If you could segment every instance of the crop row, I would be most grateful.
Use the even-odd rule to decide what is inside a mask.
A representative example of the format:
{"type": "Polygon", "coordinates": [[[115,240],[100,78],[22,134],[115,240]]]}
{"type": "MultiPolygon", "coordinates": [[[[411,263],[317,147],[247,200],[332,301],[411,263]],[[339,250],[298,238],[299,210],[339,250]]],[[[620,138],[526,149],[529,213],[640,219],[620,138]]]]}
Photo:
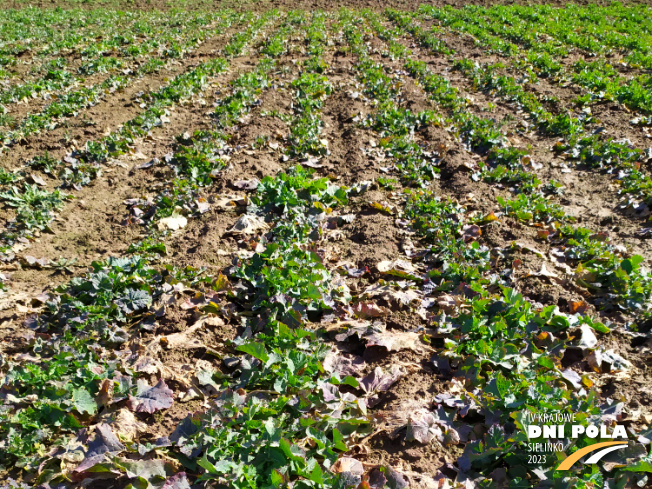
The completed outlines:
{"type": "MultiPolygon", "coordinates": [[[[43,359],[12,366],[4,381],[5,387],[20,396],[37,396],[40,401],[27,407],[18,403],[10,410],[3,412],[3,464],[12,464],[20,460],[17,466],[32,470],[45,454],[42,448],[57,440],[64,440],[79,429],[87,418],[96,414],[98,407],[94,400],[103,387],[112,396],[119,396],[136,388],[115,352],[103,354],[92,346],[95,341],[109,348],[125,341],[130,333],[120,325],[138,323],[149,306],[163,293],[166,284],[184,281],[189,285],[199,279],[197,273],[169,268],[155,269],[150,262],[151,258],[131,255],[123,259],[111,259],[93,264],[94,271],[61,286],[54,294],[47,312],[36,319],[39,328],[52,333],[51,339],[38,350],[43,359]],[[66,379],[66,388],[55,390],[53,382],[66,379]]],[[[195,84],[182,84],[184,88],[199,91],[208,77],[225,70],[229,62],[224,58],[216,58],[197,68],[181,76],[195,84]]],[[[259,30],[277,15],[273,10],[252,21],[245,36],[235,34],[223,50],[235,56],[242,52],[259,30]]],[[[136,245],[135,249],[148,256],[154,246],[147,248],[136,245]]],[[[46,471],[42,476],[51,479],[62,476],[58,470],[51,474],[46,471]]]]}
{"type": "MultiPolygon", "coordinates": [[[[583,325],[604,333],[609,329],[584,314],[562,314],[554,304],[538,311],[513,289],[509,288],[509,275],[493,273],[489,251],[477,242],[482,233],[468,231],[496,221],[494,217],[465,217],[466,211],[462,206],[428,191],[409,192],[403,216],[413,229],[429,244],[429,291],[451,291],[444,301],[450,308],[436,320],[440,334],[446,335],[445,345],[449,352],[441,357],[442,365],[457,365],[452,374],[465,379],[467,391],[461,398],[458,409],[483,415],[491,427],[485,437],[469,441],[458,463],[462,471],[471,476],[477,471],[484,475],[497,466],[505,466],[516,486],[526,485],[533,475],[527,461],[527,425],[525,413],[544,412],[551,409],[575,413],[582,424],[599,419],[601,411],[588,379],[583,379],[584,389],[571,385],[560,363],[565,346],[574,336],[569,332],[583,325]],[[519,352],[531,351],[526,362],[519,352]],[[491,292],[497,285],[502,289],[500,293],[491,292]],[[542,338],[560,338],[551,342],[542,338]],[[512,429],[502,428],[512,423],[512,429]]],[[[558,244],[570,263],[579,263],[577,278],[579,283],[595,282],[609,290],[606,295],[600,294],[598,300],[624,292],[628,296],[619,303],[633,306],[630,313],[649,301],[650,275],[640,268],[641,258],[636,256],[625,259],[600,234],[584,228],[574,228],[561,209],[538,194],[521,193],[516,199],[500,201],[507,214],[528,222],[562,221],[551,231],[542,231],[539,236],[558,244]]],[[[564,487],[582,487],[586,484],[602,482],[604,476],[594,467],[569,476],[553,472],[558,460],[550,456],[537,475],[563,483],[564,487]]],[[[410,60],[406,51],[406,67],[421,79],[424,89],[443,85],[422,63],[410,60]]],[[[449,108],[464,107],[464,101],[455,99],[456,93],[444,84],[443,94],[449,108]]],[[[377,94],[399,85],[395,78],[375,77],[385,82],[373,87],[377,94]]],[[[354,52],[365,51],[361,35],[350,36],[354,52]]],[[[641,477],[622,473],[616,477],[630,482],[641,477]]],[[[414,429],[424,430],[425,417],[414,429]]],[[[389,47],[389,52],[398,53],[402,49],[389,47]]],[[[379,37],[386,37],[390,34],[384,29],[379,37]]],[[[566,444],[566,452],[574,446],[566,444]]],[[[578,447],[587,441],[578,440],[578,447]]],[[[499,143],[495,149],[505,149],[499,143]]],[[[353,31],[364,32],[357,26],[353,31]]],[[[363,57],[358,66],[364,67],[363,57]]]]}
{"type": "MultiPolygon", "coordinates": [[[[426,93],[442,108],[451,114],[449,120],[456,128],[461,139],[471,149],[486,157],[485,161],[479,163],[479,171],[473,176],[491,183],[508,183],[518,190],[518,195],[512,199],[500,199],[499,203],[507,213],[523,221],[545,224],[558,223],[549,237],[568,250],[568,261],[579,266],[576,273],[579,284],[597,293],[596,303],[604,309],[618,307],[633,315],[638,326],[647,329],[651,314],[644,305],[650,299],[652,275],[641,267],[642,256],[625,257],[614,247],[605,242],[606,238],[595,231],[571,225],[572,217],[567,216],[561,207],[550,200],[561,190],[556,182],[541,183],[531,170],[531,157],[526,151],[506,144],[507,139],[493,120],[472,115],[466,109],[467,102],[447,80],[429,70],[424,62],[411,60],[407,52],[405,66],[407,71],[416,77],[426,93]]],[[[388,31],[381,31],[380,36],[388,38],[388,31]]]]}
{"type": "Polygon", "coordinates": [[[3,10],[0,22],[4,41],[0,56],[6,56],[2,65],[6,67],[21,62],[36,65],[31,69],[38,73],[51,62],[59,59],[61,64],[78,54],[83,59],[93,58],[100,59],[97,55],[115,50],[123,56],[136,56],[145,51],[150,52],[152,48],[175,49],[176,33],[185,31],[184,24],[195,25],[208,25],[223,13],[209,14],[189,14],[178,12],[166,14],[156,13],[117,12],[108,10],[80,11],[26,9],[24,10],[3,10]],[[160,35],[164,43],[155,42],[160,35]],[[24,56],[29,52],[33,56],[24,56]],[[21,56],[19,61],[14,56],[21,56]]]}
{"type": "MultiPolygon", "coordinates": [[[[58,57],[44,60],[42,64],[34,67],[33,71],[42,76],[33,80],[24,80],[0,92],[0,101],[3,105],[36,97],[50,97],[70,87],[84,83],[84,79],[80,77],[101,73],[114,73],[118,71],[135,70],[137,63],[150,65],[141,72],[148,73],[163,65],[163,60],[171,58],[181,58],[201,41],[221,32],[225,26],[223,19],[230,14],[223,12],[218,12],[211,16],[197,16],[189,19],[176,29],[169,28],[176,22],[165,25],[150,24],[142,21],[135,22],[127,28],[119,25],[113,26],[117,33],[104,32],[105,41],[90,45],[80,51],[81,62],[76,70],[71,70],[66,57],[58,57]],[[153,53],[157,59],[149,59],[153,53]]],[[[9,122],[5,116],[5,126],[9,122]]]]}
{"type": "Polygon", "coordinates": [[[400,107],[401,95],[403,83],[399,76],[389,77],[381,64],[376,63],[368,56],[366,47],[363,42],[365,34],[360,25],[360,19],[353,19],[343,33],[360,62],[356,65],[357,77],[363,88],[363,94],[374,101],[374,111],[364,120],[363,124],[375,130],[380,137],[380,148],[395,161],[395,168],[403,179],[414,185],[425,186],[428,182],[437,177],[439,160],[433,149],[416,140],[414,136],[415,132],[439,120],[437,115],[431,111],[414,113],[408,109],[400,107]]]}
{"type": "MultiPolygon", "coordinates": [[[[557,115],[552,114],[534,94],[528,91],[513,77],[498,74],[502,64],[479,66],[468,60],[459,60],[454,62],[454,67],[474,83],[475,88],[482,90],[495,97],[499,97],[511,103],[528,114],[535,128],[547,137],[563,137],[564,141],[556,143],[554,148],[559,156],[585,163],[591,167],[605,169],[618,177],[621,181],[620,193],[624,196],[622,208],[631,207],[635,209],[650,202],[650,177],[640,169],[643,152],[633,147],[628,141],[609,138],[594,133],[587,127],[593,122],[590,113],[583,113],[577,117],[563,111],[557,115]]],[[[429,49],[441,45],[436,36],[413,24],[409,15],[389,10],[388,15],[413,35],[423,47],[429,49]]],[[[491,179],[503,179],[512,183],[525,177],[521,172],[514,176],[509,168],[510,160],[520,159],[518,152],[512,152],[505,161],[508,172],[503,168],[498,168],[486,175],[491,179]]],[[[478,127],[475,123],[473,134],[479,135],[483,143],[489,142],[497,133],[477,131],[478,127]]],[[[446,103],[450,103],[449,89],[437,89],[441,93],[436,97],[446,103]]],[[[435,84],[445,87],[451,85],[444,77],[434,74],[435,84]]],[[[494,122],[489,119],[484,119],[485,125],[494,126],[494,122]]],[[[435,48],[437,52],[441,52],[441,48],[435,48]]]]}
{"type": "MultiPolygon", "coordinates": [[[[136,140],[146,136],[153,129],[163,124],[167,119],[167,110],[181,101],[189,98],[203,90],[209,83],[211,78],[228,69],[228,61],[224,58],[214,58],[176,77],[159,90],[142,95],[143,112],[127,122],[114,132],[97,141],[88,141],[85,146],[60,160],[55,160],[47,154],[33,158],[27,165],[31,168],[58,177],[63,187],[78,188],[89,183],[101,173],[101,165],[109,160],[131,152],[136,140]]],[[[14,258],[11,249],[17,240],[33,238],[34,234],[46,228],[54,217],[56,210],[62,207],[65,196],[58,190],[51,192],[26,184],[21,189],[15,185],[22,178],[16,173],[3,172],[4,179],[3,184],[7,187],[12,186],[3,195],[4,200],[18,209],[16,215],[2,235],[5,257],[14,258]]],[[[256,20],[245,32],[234,34],[224,51],[231,56],[239,54],[255,34],[271,16],[256,20]]]]}
{"type": "MultiPolygon", "coordinates": [[[[4,382],[15,392],[26,395],[38,393],[50,408],[55,405],[68,415],[68,421],[94,415],[102,392],[112,392],[114,403],[128,397],[128,405],[139,412],[140,400],[150,397],[153,411],[169,406],[171,399],[164,383],[151,387],[140,379],[136,387],[120,366],[104,354],[101,365],[83,348],[87,335],[107,346],[124,341],[126,331],[113,325],[142,321],[144,311],[155,302],[167,284],[181,283],[213,293],[232,289],[232,299],[245,309],[246,329],[229,345],[233,355],[229,375],[209,371],[202,379],[220,390],[216,403],[209,410],[187,417],[170,437],[173,444],[160,447],[192,471],[202,473],[198,481],[213,481],[241,487],[258,487],[291,483],[299,487],[328,487],[357,484],[354,480],[339,481],[338,471],[330,470],[341,453],[348,450],[346,439],[368,432],[369,425],[364,400],[340,390],[340,386],[359,387],[357,379],[323,371],[322,362],[328,351],[308,327],[308,317],[330,310],[339,302],[348,300],[347,289],[325,267],[313,248],[326,228],[326,215],[331,221],[347,202],[347,191],[313,175],[298,165],[287,172],[264,179],[250,198],[247,217],[266,221],[270,231],[261,237],[256,252],[238,260],[228,272],[233,288],[225,278],[205,278],[168,267],[159,273],[145,260],[136,257],[93,264],[96,270],[58,289],[48,313],[39,317],[34,327],[50,332],[52,341],[38,352],[46,357],[64,341],[67,354],[66,370],[56,354],[49,362],[61,378],[68,379],[73,367],[77,374],[64,398],[52,401],[50,372],[43,372],[40,361],[28,368],[13,366],[4,382]],[[78,357],[86,360],[89,369],[79,370],[78,357]],[[113,286],[98,289],[100,277],[113,286]],[[35,392],[21,392],[28,385],[35,385],[35,392]],[[39,374],[40,381],[35,383],[32,372],[39,374]],[[60,338],[60,330],[68,333],[60,338]]],[[[256,103],[255,96],[267,85],[266,74],[276,63],[263,59],[255,70],[240,76],[233,84],[235,90],[217,106],[215,117],[219,135],[256,103]]],[[[71,472],[74,477],[91,476],[98,468],[153,483],[157,476],[148,467],[164,465],[163,459],[131,465],[126,452],[137,449],[120,444],[98,458],[87,457],[71,472]]],[[[329,87],[326,79],[314,72],[302,74],[291,83],[296,117],[317,117],[329,87]]],[[[57,466],[69,453],[65,448],[39,467],[41,481],[61,481],[57,466]]],[[[192,179],[199,173],[181,170],[189,155],[187,145],[178,149],[172,161],[182,175],[192,179]]],[[[303,138],[288,138],[287,154],[292,159],[306,156],[303,138]]],[[[309,32],[322,32],[324,15],[315,12],[309,32]]],[[[301,16],[289,14],[285,25],[301,26],[301,16]]],[[[316,40],[310,49],[316,58],[323,54],[316,40]]],[[[262,46],[261,53],[276,43],[272,34],[262,46]]],[[[28,443],[18,444],[14,436],[12,447],[26,448],[28,443]]],[[[304,65],[320,67],[320,63],[309,60],[304,65]]],[[[42,436],[48,429],[42,429],[31,436],[42,436]]],[[[22,419],[14,416],[12,430],[22,419]]],[[[192,147],[199,148],[197,134],[192,147]]],[[[64,423],[64,431],[76,428],[64,423]]]]}
{"type": "MultiPolygon", "coordinates": [[[[39,113],[29,114],[22,120],[15,123],[15,129],[0,134],[0,140],[6,145],[10,145],[40,131],[54,129],[63,120],[67,117],[77,115],[79,111],[96,104],[109,94],[123,89],[132,84],[135,79],[159,69],[165,65],[164,58],[152,58],[134,70],[121,75],[112,75],[95,85],[59,95],[56,100],[48,105],[39,113]]],[[[202,30],[200,34],[196,34],[185,44],[179,45],[179,55],[195,47],[203,40],[221,32],[233,22],[235,15],[226,14],[213,29],[202,30]]]]}
{"type": "MultiPolygon", "coordinates": [[[[130,202],[130,216],[127,223],[152,225],[163,219],[185,219],[198,216],[206,210],[206,201],[201,194],[203,189],[209,188],[227,166],[227,160],[236,150],[229,145],[229,136],[226,131],[232,127],[259,103],[259,96],[271,86],[270,75],[277,68],[273,58],[280,55],[268,55],[254,69],[243,74],[229,83],[233,88],[230,94],[216,101],[216,108],[211,115],[213,120],[214,129],[196,131],[189,138],[179,137],[178,149],[166,160],[172,172],[173,178],[165,183],[162,191],[152,200],[136,199],[130,202]]],[[[246,36],[235,35],[233,41],[223,51],[232,57],[242,55],[244,51],[252,42],[257,32],[278,13],[273,11],[268,15],[251,24],[246,36]]],[[[287,36],[290,25],[303,22],[300,18],[289,15],[284,24],[265,40],[260,52],[269,51],[269,46],[275,44],[279,39],[287,36]]]]}
{"type": "MultiPolygon", "coordinates": [[[[522,72],[529,69],[529,81],[535,84],[537,75],[552,78],[560,83],[571,81],[589,90],[589,93],[578,98],[578,102],[584,104],[596,100],[617,100],[634,110],[648,115],[652,109],[652,96],[650,75],[640,75],[630,79],[619,75],[618,70],[603,57],[587,61],[580,59],[573,64],[570,71],[557,60],[569,54],[567,44],[558,40],[545,42],[541,42],[541,38],[548,34],[536,29],[540,26],[531,25],[513,11],[485,12],[488,16],[479,15],[479,11],[433,9],[424,6],[419,10],[425,19],[434,19],[451,28],[454,33],[465,32],[473,35],[480,46],[502,54],[510,59],[510,68],[515,71],[522,72]],[[511,43],[512,39],[520,44],[511,43]]],[[[634,56],[641,57],[640,51],[635,51],[627,60],[634,56]]]]}
{"type": "Polygon", "coordinates": [[[555,56],[565,56],[574,48],[593,55],[607,55],[611,53],[626,54],[625,61],[631,64],[645,64],[650,52],[648,38],[651,28],[648,21],[649,9],[643,6],[629,6],[615,5],[609,8],[598,8],[590,5],[583,8],[553,8],[546,6],[497,6],[489,8],[470,6],[460,9],[446,8],[438,9],[423,5],[418,12],[439,21],[442,25],[477,36],[482,42],[504,54],[516,54],[518,45],[555,56]]]}
{"type": "MultiPolygon", "coordinates": [[[[234,340],[234,347],[245,355],[233,360],[235,378],[224,384],[242,390],[238,397],[227,390],[216,407],[198,416],[191,416],[183,424],[191,433],[176,446],[183,454],[191,447],[204,457],[197,464],[205,470],[200,479],[232,484],[237,487],[291,484],[300,487],[331,487],[337,484],[338,474],[330,470],[341,452],[348,450],[346,442],[353,434],[365,432],[369,425],[364,406],[355,396],[340,391],[340,385],[358,387],[357,379],[327,374],[321,364],[328,350],[308,326],[309,319],[328,310],[347,298],[346,288],[339,286],[313,249],[322,236],[325,216],[334,219],[337,211],[348,202],[346,190],[331,184],[326,178],[314,179],[309,171],[297,166],[288,171],[262,180],[250,200],[244,219],[264,221],[269,229],[258,241],[255,252],[250,257],[237,259],[228,274],[237,289],[236,300],[250,315],[244,335],[234,340]],[[238,429],[248,419],[246,430],[238,429]],[[248,448],[256,445],[255,454],[248,448]]],[[[324,145],[319,137],[321,107],[330,90],[327,80],[319,74],[305,71],[290,83],[293,95],[293,124],[301,129],[290,134],[286,154],[292,159],[323,155],[324,145]]],[[[322,15],[316,14],[312,23],[323,23],[322,15]]],[[[310,49],[315,57],[321,55],[321,49],[310,49]]],[[[304,66],[321,66],[308,59],[304,66]]],[[[272,39],[263,48],[263,52],[269,50],[272,39]]]]}

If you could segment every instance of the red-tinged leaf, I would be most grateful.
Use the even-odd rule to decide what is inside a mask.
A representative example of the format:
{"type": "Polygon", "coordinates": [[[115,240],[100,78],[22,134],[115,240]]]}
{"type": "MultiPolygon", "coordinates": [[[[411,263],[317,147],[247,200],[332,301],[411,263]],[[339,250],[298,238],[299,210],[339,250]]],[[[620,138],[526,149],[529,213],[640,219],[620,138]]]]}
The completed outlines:
{"type": "Polygon", "coordinates": [[[468,243],[477,240],[482,234],[481,228],[479,226],[474,224],[475,225],[465,225],[462,230],[463,234],[463,239],[465,243],[468,243]]]}
{"type": "Polygon", "coordinates": [[[380,317],[388,314],[391,312],[388,308],[380,306],[378,304],[371,302],[362,302],[353,306],[352,310],[356,317],[360,319],[367,319],[380,317]]]}
{"type": "Polygon", "coordinates": [[[169,389],[162,379],[154,386],[151,388],[145,380],[139,379],[137,385],[137,392],[136,396],[130,396],[127,404],[129,408],[136,412],[143,412],[151,414],[157,411],[171,407],[173,403],[173,391],[169,389]]]}
{"type": "Polygon", "coordinates": [[[582,314],[586,312],[589,306],[588,302],[582,301],[570,301],[569,308],[572,314],[573,313],[578,313],[582,314]]]}

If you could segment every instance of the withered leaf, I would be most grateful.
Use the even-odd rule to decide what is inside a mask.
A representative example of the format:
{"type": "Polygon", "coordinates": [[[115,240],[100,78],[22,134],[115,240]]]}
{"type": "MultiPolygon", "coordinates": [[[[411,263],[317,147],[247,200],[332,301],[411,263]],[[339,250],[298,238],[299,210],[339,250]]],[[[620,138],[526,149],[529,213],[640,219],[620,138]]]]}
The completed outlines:
{"type": "Polygon", "coordinates": [[[418,272],[411,263],[405,260],[398,259],[393,261],[383,261],[377,264],[377,269],[382,273],[397,276],[403,278],[414,278],[418,279],[418,272]]]}
{"type": "Polygon", "coordinates": [[[244,214],[238,219],[232,228],[227,231],[235,234],[256,234],[260,230],[265,230],[270,229],[268,225],[262,217],[257,216],[248,214],[244,214]]]}
{"type": "Polygon", "coordinates": [[[259,180],[255,179],[251,179],[253,180],[239,180],[232,183],[233,187],[234,187],[241,190],[255,190],[258,186],[260,184],[259,180]]]}
{"type": "Polygon", "coordinates": [[[389,301],[405,306],[409,305],[413,302],[421,299],[421,294],[413,289],[397,290],[390,285],[374,284],[366,288],[361,296],[366,297],[381,297],[389,301]]]}
{"type": "Polygon", "coordinates": [[[609,367],[609,371],[622,370],[628,370],[632,368],[632,364],[627,360],[612,350],[607,350],[602,353],[602,357],[603,363],[607,363],[609,367]]]}
{"type": "Polygon", "coordinates": [[[441,296],[437,297],[436,301],[439,308],[443,310],[448,312],[452,311],[456,309],[460,302],[456,297],[449,294],[442,294],[441,296]]]}
{"type": "Polygon", "coordinates": [[[379,211],[389,215],[393,215],[396,211],[396,206],[383,201],[384,202],[376,202],[374,201],[369,204],[371,207],[379,211]]]}
{"type": "Polygon", "coordinates": [[[364,474],[364,467],[361,462],[353,458],[349,457],[341,457],[332,465],[331,470],[334,473],[348,473],[354,475],[360,476],[364,474]]]}
{"type": "Polygon", "coordinates": [[[362,319],[367,319],[380,317],[388,314],[391,312],[388,308],[380,306],[378,304],[371,302],[361,302],[356,304],[351,308],[356,317],[362,319]]]}
{"type": "Polygon", "coordinates": [[[175,212],[171,216],[158,220],[158,229],[162,231],[166,229],[177,230],[182,228],[186,226],[188,221],[186,217],[180,214],[180,212],[175,210],[175,212]]]}
{"type": "Polygon", "coordinates": [[[166,478],[165,461],[161,459],[139,460],[121,459],[116,459],[114,463],[125,470],[126,474],[129,478],[141,478],[151,483],[160,481],[166,478]]]}
{"type": "Polygon", "coordinates": [[[365,336],[365,339],[367,347],[376,346],[384,347],[388,351],[398,351],[408,349],[418,352],[422,352],[426,351],[426,346],[422,343],[420,334],[412,332],[403,332],[386,331],[379,333],[372,333],[365,336]]]}
{"type": "Polygon", "coordinates": [[[159,361],[148,356],[139,357],[134,365],[134,371],[150,374],[155,374],[159,371],[161,367],[161,363],[159,361]]]}
{"type": "Polygon", "coordinates": [[[30,255],[26,255],[20,259],[20,260],[23,265],[28,267],[39,268],[48,267],[48,261],[46,258],[42,258],[38,259],[30,255]]]}
{"type": "Polygon", "coordinates": [[[482,233],[481,229],[478,225],[472,224],[474,225],[465,225],[462,230],[464,242],[468,243],[476,240],[480,237],[482,233]]]}
{"type": "Polygon", "coordinates": [[[582,379],[580,375],[576,372],[570,369],[565,370],[560,373],[564,379],[572,385],[574,389],[579,390],[582,386],[582,379]]]}
{"type": "Polygon", "coordinates": [[[586,312],[589,306],[588,302],[582,301],[570,301],[569,306],[570,312],[574,314],[578,313],[582,314],[586,312]]]}
{"type": "Polygon", "coordinates": [[[122,408],[116,412],[108,413],[102,417],[112,428],[113,432],[123,439],[133,441],[139,434],[144,432],[147,428],[146,424],[139,421],[133,413],[126,408],[122,408]]]}
{"type": "Polygon", "coordinates": [[[591,349],[597,346],[598,342],[597,338],[593,332],[592,328],[584,324],[579,328],[580,332],[579,339],[577,343],[577,347],[584,349],[591,349]]]}

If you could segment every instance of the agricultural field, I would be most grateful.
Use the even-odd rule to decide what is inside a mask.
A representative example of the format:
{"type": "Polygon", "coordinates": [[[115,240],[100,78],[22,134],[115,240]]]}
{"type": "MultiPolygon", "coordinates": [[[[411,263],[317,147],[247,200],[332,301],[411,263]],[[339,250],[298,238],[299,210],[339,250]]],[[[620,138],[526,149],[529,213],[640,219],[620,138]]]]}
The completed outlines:
{"type": "Polygon", "coordinates": [[[10,4],[0,15],[0,487],[173,489],[228,487],[241,489],[652,488],[652,8],[644,4],[474,6],[455,1],[448,5],[358,3],[226,3],[222,9],[200,2],[184,6],[99,3],[10,4]],[[565,471],[557,466],[591,444],[621,441],[595,464],[586,457],[565,471]],[[562,436],[551,439],[531,428],[565,424],[562,436]]]}

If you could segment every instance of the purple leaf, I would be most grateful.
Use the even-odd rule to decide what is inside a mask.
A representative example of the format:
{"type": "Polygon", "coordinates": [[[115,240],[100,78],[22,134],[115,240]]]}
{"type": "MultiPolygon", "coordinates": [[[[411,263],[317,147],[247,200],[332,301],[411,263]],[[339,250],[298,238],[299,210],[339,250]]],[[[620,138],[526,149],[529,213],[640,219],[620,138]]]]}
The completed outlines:
{"type": "Polygon", "coordinates": [[[369,394],[376,392],[386,392],[398,379],[404,375],[404,373],[398,365],[393,365],[390,372],[386,372],[380,367],[376,367],[372,373],[366,376],[360,381],[360,385],[363,390],[369,394]]]}
{"type": "Polygon", "coordinates": [[[173,403],[173,391],[169,389],[162,379],[154,386],[151,388],[145,380],[139,379],[137,383],[137,392],[136,396],[129,396],[128,407],[135,412],[143,412],[151,414],[157,411],[171,407],[173,403]]]}
{"type": "Polygon", "coordinates": [[[181,472],[168,478],[164,484],[160,489],[190,489],[190,486],[187,480],[185,472],[181,472]]]}
{"type": "Polygon", "coordinates": [[[74,472],[83,472],[105,461],[105,454],[114,455],[123,451],[125,447],[114,434],[109,425],[102,423],[95,428],[95,437],[88,444],[88,450],[85,455],[85,459],[75,468],[74,472]]]}
{"type": "Polygon", "coordinates": [[[326,371],[330,373],[337,373],[342,377],[349,376],[355,376],[363,367],[363,361],[361,357],[347,354],[341,354],[338,352],[330,352],[323,361],[323,366],[326,371]]]}
{"type": "Polygon", "coordinates": [[[369,484],[372,489],[383,489],[388,481],[385,476],[380,470],[376,468],[371,471],[369,475],[369,481],[368,479],[369,484]]]}
{"type": "Polygon", "coordinates": [[[384,467],[384,473],[387,480],[387,486],[391,489],[406,489],[409,485],[405,478],[403,474],[387,466],[388,467],[384,467]]]}
{"type": "Polygon", "coordinates": [[[111,428],[108,424],[102,423],[97,426],[95,430],[95,436],[92,442],[87,443],[89,448],[87,456],[109,453],[118,453],[124,450],[125,447],[114,434],[111,428]]]}
{"type": "Polygon", "coordinates": [[[234,187],[241,190],[255,190],[258,186],[260,182],[256,179],[251,179],[253,180],[241,180],[233,182],[233,187],[234,187]]]}
{"type": "Polygon", "coordinates": [[[406,439],[409,441],[416,441],[422,444],[429,444],[435,437],[442,438],[443,433],[437,424],[434,416],[428,412],[420,412],[411,415],[408,421],[406,439]]]}

